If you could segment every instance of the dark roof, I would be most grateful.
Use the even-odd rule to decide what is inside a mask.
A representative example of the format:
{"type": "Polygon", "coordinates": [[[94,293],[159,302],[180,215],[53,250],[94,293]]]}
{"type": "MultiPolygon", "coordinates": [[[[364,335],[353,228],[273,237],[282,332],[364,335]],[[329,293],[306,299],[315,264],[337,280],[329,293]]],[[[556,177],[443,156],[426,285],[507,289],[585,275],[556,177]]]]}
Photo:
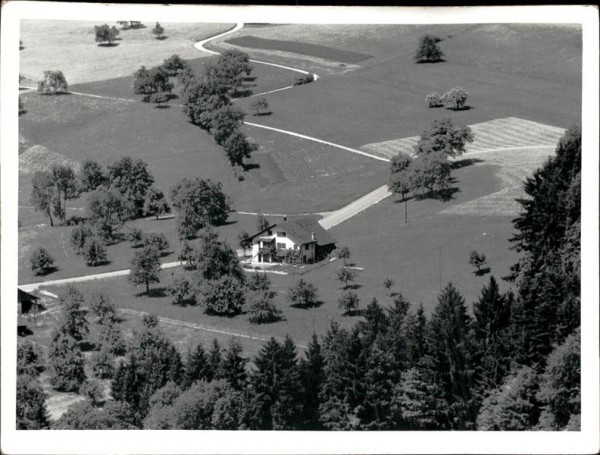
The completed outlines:
{"type": "Polygon", "coordinates": [[[289,219],[274,224],[251,237],[253,238],[261,234],[270,229],[286,232],[286,236],[293,240],[296,243],[301,244],[313,242],[312,235],[314,232],[317,245],[322,246],[336,243],[336,239],[323,228],[318,222],[316,218],[309,216],[301,217],[289,219]]]}
{"type": "Polygon", "coordinates": [[[40,299],[41,298],[37,296],[27,292],[20,289],[18,289],[18,301],[19,303],[24,302],[32,302],[40,299]]]}

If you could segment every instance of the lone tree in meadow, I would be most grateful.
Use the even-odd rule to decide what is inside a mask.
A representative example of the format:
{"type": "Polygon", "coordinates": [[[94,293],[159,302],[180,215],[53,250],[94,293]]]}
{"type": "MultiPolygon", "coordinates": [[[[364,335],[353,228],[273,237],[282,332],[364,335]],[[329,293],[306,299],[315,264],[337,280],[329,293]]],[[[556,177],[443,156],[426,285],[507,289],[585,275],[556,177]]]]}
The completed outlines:
{"type": "Polygon", "coordinates": [[[114,26],[110,27],[106,24],[99,26],[94,26],[95,37],[95,41],[101,45],[103,43],[108,42],[108,46],[113,46],[113,42],[119,34],[119,30],[114,26]]]}
{"type": "Polygon", "coordinates": [[[344,246],[339,249],[338,254],[338,258],[343,260],[343,265],[345,268],[347,264],[347,260],[351,257],[351,253],[349,248],[346,246],[344,246]]]}
{"type": "Polygon", "coordinates": [[[159,22],[156,22],[156,24],[152,31],[153,34],[155,35],[156,39],[161,40],[166,38],[164,35],[164,29],[160,24],[159,22]]]}
{"type": "Polygon", "coordinates": [[[82,253],[86,261],[87,265],[92,266],[97,266],[106,263],[107,259],[107,252],[105,244],[102,239],[95,235],[86,238],[84,245],[82,253]]]}
{"type": "Polygon", "coordinates": [[[427,35],[421,38],[417,51],[414,58],[417,63],[433,63],[442,61],[444,55],[437,43],[441,41],[441,39],[437,37],[431,35],[427,35]]]}
{"type": "Polygon", "coordinates": [[[35,249],[32,253],[30,257],[30,264],[32,272],[36,275],[45,275],[49,273],[52,269],[54,263],[54,259],[46,249],[41,247],[35,249]]]}
{"type": "Polygon", "coordinates": [[[353,282],[356,278],[357,274],[355,270],[345,266],[342,266],[338,271],[337,276],[339,281],[340,281],[345,284],[344,285],[344,289],[348,288],[350,282],[353,282]]]}
{"type": "Polygon", "coordinates": [[[482,268],[486,263],[486,258],[485,254],[481,253],[476,250],[472,250],[470,254],[469,264],[477,269],[475,273],[478,275],[482,274],[482,268]]]}
{"type": "Polygon", "coordinates": [[[253,115],[256,116],[267,114],[269,111],[269,105],[267,100],[265,97],[261,97],[251,104],[250,108],[253,112],[253,115]]]}
{"type": "Polygon", "coordinates": [[[38,82],[37,91],[44,94],[53,94],[64,93],[68,91],[68,85],[65,77],[61,70],[49,70],[44,72],[44,79],[38,82]]]}
{"type": "Polygon", "coordinates": [[[141,250],[136,252],[132,260],[130,273],[128,278],[131,283],[135,285],[144,284],[146,287],[146,295],[150,294],[149,284],[154,283],[159,283],[160,266],[159,251],[154,245],[147,245],[141,250]]]}
{"type": "Polygon", "coordinates": [[[357,309],[360,301],[357,293],[351,290],[346,290],[338,300],[338,308],[344,310],[344,314],[348,315],[352,315],[357,309]]]}
{"type": "Polygon", "coordinates": [[[318,306],[319,302],[317,292],[317,288],[311,283],[305,281],[305,280],[301,278],[298,282],[289,289],[288,294],[288,301],[294,306],[301,308],[309,308],[318,306]]]}

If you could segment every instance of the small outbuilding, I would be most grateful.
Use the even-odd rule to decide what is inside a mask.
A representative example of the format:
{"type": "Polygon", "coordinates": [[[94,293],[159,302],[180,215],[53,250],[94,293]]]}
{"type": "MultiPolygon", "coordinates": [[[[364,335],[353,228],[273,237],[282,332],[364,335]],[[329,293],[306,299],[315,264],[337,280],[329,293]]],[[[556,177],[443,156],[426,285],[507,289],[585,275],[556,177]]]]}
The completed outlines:
{"type": "Polygon", "coordinates": [[[32,318],[35,322],[37,316],[44,308],[39,301],[40,301],[40,297],[28,292],[18,289],[18,300],[17,304],[18,314],[18,335],[23,336],[29,331],[28,326],[32,318]]]}
{"type": "Polygon", "coordinates": [[[271,225],[250,237],[252,244],[252,263],[262,263],[285,262],[297,264],[318,262],[327,257],[336,247],[336,240],[313,217],[300,217],[288,220],[284,217],[283,221],[271,225]]]}

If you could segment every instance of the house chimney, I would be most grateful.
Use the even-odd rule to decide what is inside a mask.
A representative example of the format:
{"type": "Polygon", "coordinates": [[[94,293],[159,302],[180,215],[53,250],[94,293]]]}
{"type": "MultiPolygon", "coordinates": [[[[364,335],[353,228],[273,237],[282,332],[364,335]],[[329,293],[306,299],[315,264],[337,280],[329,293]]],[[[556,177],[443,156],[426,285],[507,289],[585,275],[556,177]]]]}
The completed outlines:
{"type": "Polygon", "coordinates": [[[315,232],[311,232],[311,238],[314,242],[316,240],[315,236],[315,232]]]}

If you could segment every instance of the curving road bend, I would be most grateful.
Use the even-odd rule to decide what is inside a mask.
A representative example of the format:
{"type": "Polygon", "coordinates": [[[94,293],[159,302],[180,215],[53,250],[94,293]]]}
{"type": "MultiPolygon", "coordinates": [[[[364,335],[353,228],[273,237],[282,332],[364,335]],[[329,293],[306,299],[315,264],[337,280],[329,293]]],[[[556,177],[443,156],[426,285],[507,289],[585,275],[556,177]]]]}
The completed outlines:
{"type": "MultiPolygon", "coordinates": [[[[244,27],[244,23],[239,22],[234,28],[230,30],[215,36],[210,37],[195,43],[194,46],[197,50],[209,53],[215,55],[219,55],[222,53],[206,49],[205,44],[206,44],[212,41],[234,33],[238,31],[244,27]]],[[[255,63],[275,67],[292,71],[307,75],[312,74],[315,81],[319,79],[319,75],[298,68],[290,67],[273,63],[251,59],[248,61],[255,63]]],[[[292,86],[288,87],[285,87],[285,89],[294,87],[292,86]]]]}

